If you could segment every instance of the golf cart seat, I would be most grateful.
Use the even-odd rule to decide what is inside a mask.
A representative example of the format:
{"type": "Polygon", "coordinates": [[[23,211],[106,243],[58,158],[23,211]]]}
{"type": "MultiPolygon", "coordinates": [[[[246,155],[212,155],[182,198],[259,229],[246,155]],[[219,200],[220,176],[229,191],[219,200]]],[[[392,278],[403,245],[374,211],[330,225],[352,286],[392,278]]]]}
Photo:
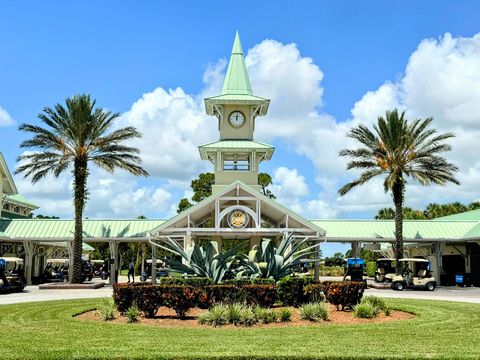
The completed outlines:
{"type": "Polygon", "coordinates": [[[422,270],[419,270],[417,275],[419,276],[417,277],[422,277],[422,278],[426,276],[427,272],[425,269],[420,269],[422,270]]]}

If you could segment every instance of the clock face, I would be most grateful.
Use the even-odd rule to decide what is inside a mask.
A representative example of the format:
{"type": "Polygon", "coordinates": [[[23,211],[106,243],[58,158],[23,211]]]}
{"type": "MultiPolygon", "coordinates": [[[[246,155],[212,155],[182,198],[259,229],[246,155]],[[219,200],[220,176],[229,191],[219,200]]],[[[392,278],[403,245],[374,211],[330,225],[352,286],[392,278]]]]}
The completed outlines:
{"type": "Polygon", "coordinates": [[[244,114],[238,111],[235,111],[231,113],[229,117],[229,122],[233,127],[238,128],[242,126],[245,122],[245,119],[244,114]]]}

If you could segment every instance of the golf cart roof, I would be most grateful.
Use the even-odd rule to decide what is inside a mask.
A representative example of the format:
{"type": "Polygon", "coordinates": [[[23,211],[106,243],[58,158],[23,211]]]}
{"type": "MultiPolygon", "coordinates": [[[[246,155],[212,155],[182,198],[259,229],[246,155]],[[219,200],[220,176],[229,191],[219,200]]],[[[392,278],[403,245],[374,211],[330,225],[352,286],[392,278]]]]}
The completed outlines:
{"type": "Polygon", "coordinates": [[[52,259],[47,259],[47,263],[64,263],[69,261],[69,259],[67,258],[54,258],[52,259]]]}
{"type": "Polygon", "coordinates": [[[396,261],[396,259],[394,258],[380,258],[376,260],[377,262],[380,261],[396,261]]]}
{"type": "Polygon", "coordinates": [[[401,262],[420,262],[427,263],[430,261],[426,259],[416,258],[404,258],[399,260],[401,262]]]}
{"type": "Polygon", "coordinates": [[[91,263],[102,263],[102,265],[105,261],[106,260],[101,260],[98,259],[94,260],[90,260],[91,263]]]}
{"type": "Polygon", "coordinates": [[[0,259],[1,259],[7,262],[7,263],[11,262],[15,262],[19,264],[23,264],[24,260],[22,258],[14,257],[1,257],[0,259]]]}

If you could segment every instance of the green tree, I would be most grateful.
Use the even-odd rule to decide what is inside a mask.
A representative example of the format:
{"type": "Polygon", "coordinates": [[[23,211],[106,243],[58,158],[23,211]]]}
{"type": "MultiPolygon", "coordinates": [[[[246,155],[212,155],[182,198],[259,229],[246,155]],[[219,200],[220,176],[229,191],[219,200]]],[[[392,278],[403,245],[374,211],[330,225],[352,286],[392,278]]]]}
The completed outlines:
{"type": "Polygon", "coordinates": [[[275,195],[267,188],[274,182],[272,182],[272,178],[269,174],[265,173],[259,173],[258,176],[258,182],[261,187],[261,190],[262,194],[272,199],[276,199],[275,195]]]}
{"type": "Polygon", "coordinates": [[[101,108],[95,108],[95,100],[91,99],[89,95],[77,95],[72,98],[67,98],[64,106],[58,103],[54,108],[46,107],[39,116],[43,126],[24,124],[20,125],[19,129],[33,136],[21,144],[21,148],[33,150],[35,152],[22,154],[17,160],[21,163],[15,173],[23,173],[25,177],[30,177],[32,182],[36,183],[47,175],[52,174],[57,177],[68,169],[73,167],[73,195],[75,222],[73,249],[73,264],[72,283],[82,283],[82,263],[81,259],[83,230],[82,221],[83,213],[87,199],[87,182],[90,162],[112,174],[117,168],[125,170],[137,176],[148,176],[147,172],[140,166],[141,160],[137,155],[140,150],[123,144],[142,135],[133,127],[126,127],[113,130],[113,121],[119,117],[119,113],[112,113],[101,108]]]}
{"type": "MultiPolygon", "coordinates": [[[[418,210],[413,209],[408,207],[404,207],[403,210],[403,218],[405,219],[416,220],[420,220],[427,219],[427,216],[426,216],[424,211],[418,210]]],[[[380,220],[385,220],[394,219],[395,217],[395,210],[392,208],[381,208],[375,216],[375,219],[380,220]]]]}
{"type": "MultiPolygon", "coordinates": [[[[387,111],[385,117],[379,117],[372,131],[364,125],[357,125],[346,135],[361,144],[359,148],[342,150],[339,155],[351,159],[347,165],[347,170],[354,169],[362,170],[360,176],[355,180],[348,183],[338,191],[342,197],[355,187],[362,185],[379,176],[384,177],[384,191],[392,194],[395,210],[395,243],[394,247],[396,260],[403,258],[403,207],[406,178],[411,178],[426,186],[432,184],[444,185],[449,182],[459,184],[454,175],[458,168],[439,155],[451,150],[451,146],[443,142],[455,136],[451,133],[438,134],[435,129],[429,128],[434,118],[420,119],[409,122],[405,117],[405,111],[400,114],[396,109],[392,111],[387,111]]],[[[401,264],[397,260],[397,272],[401,264]]]]}

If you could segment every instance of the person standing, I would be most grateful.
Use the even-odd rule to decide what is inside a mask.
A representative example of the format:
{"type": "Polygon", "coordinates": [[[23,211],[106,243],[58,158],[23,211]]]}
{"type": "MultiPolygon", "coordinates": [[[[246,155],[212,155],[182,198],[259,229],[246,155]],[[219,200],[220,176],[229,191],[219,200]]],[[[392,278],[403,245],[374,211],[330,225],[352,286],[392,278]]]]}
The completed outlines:
{"type": "Polygon", "coordinates": [[[133,260],[131,260],[128,265],[128,283],[132,282],[133,284],[134,280],[134,264],[133,260]],[[130,281],[130,276],[132,277],[132,281],[130,281]]]}

